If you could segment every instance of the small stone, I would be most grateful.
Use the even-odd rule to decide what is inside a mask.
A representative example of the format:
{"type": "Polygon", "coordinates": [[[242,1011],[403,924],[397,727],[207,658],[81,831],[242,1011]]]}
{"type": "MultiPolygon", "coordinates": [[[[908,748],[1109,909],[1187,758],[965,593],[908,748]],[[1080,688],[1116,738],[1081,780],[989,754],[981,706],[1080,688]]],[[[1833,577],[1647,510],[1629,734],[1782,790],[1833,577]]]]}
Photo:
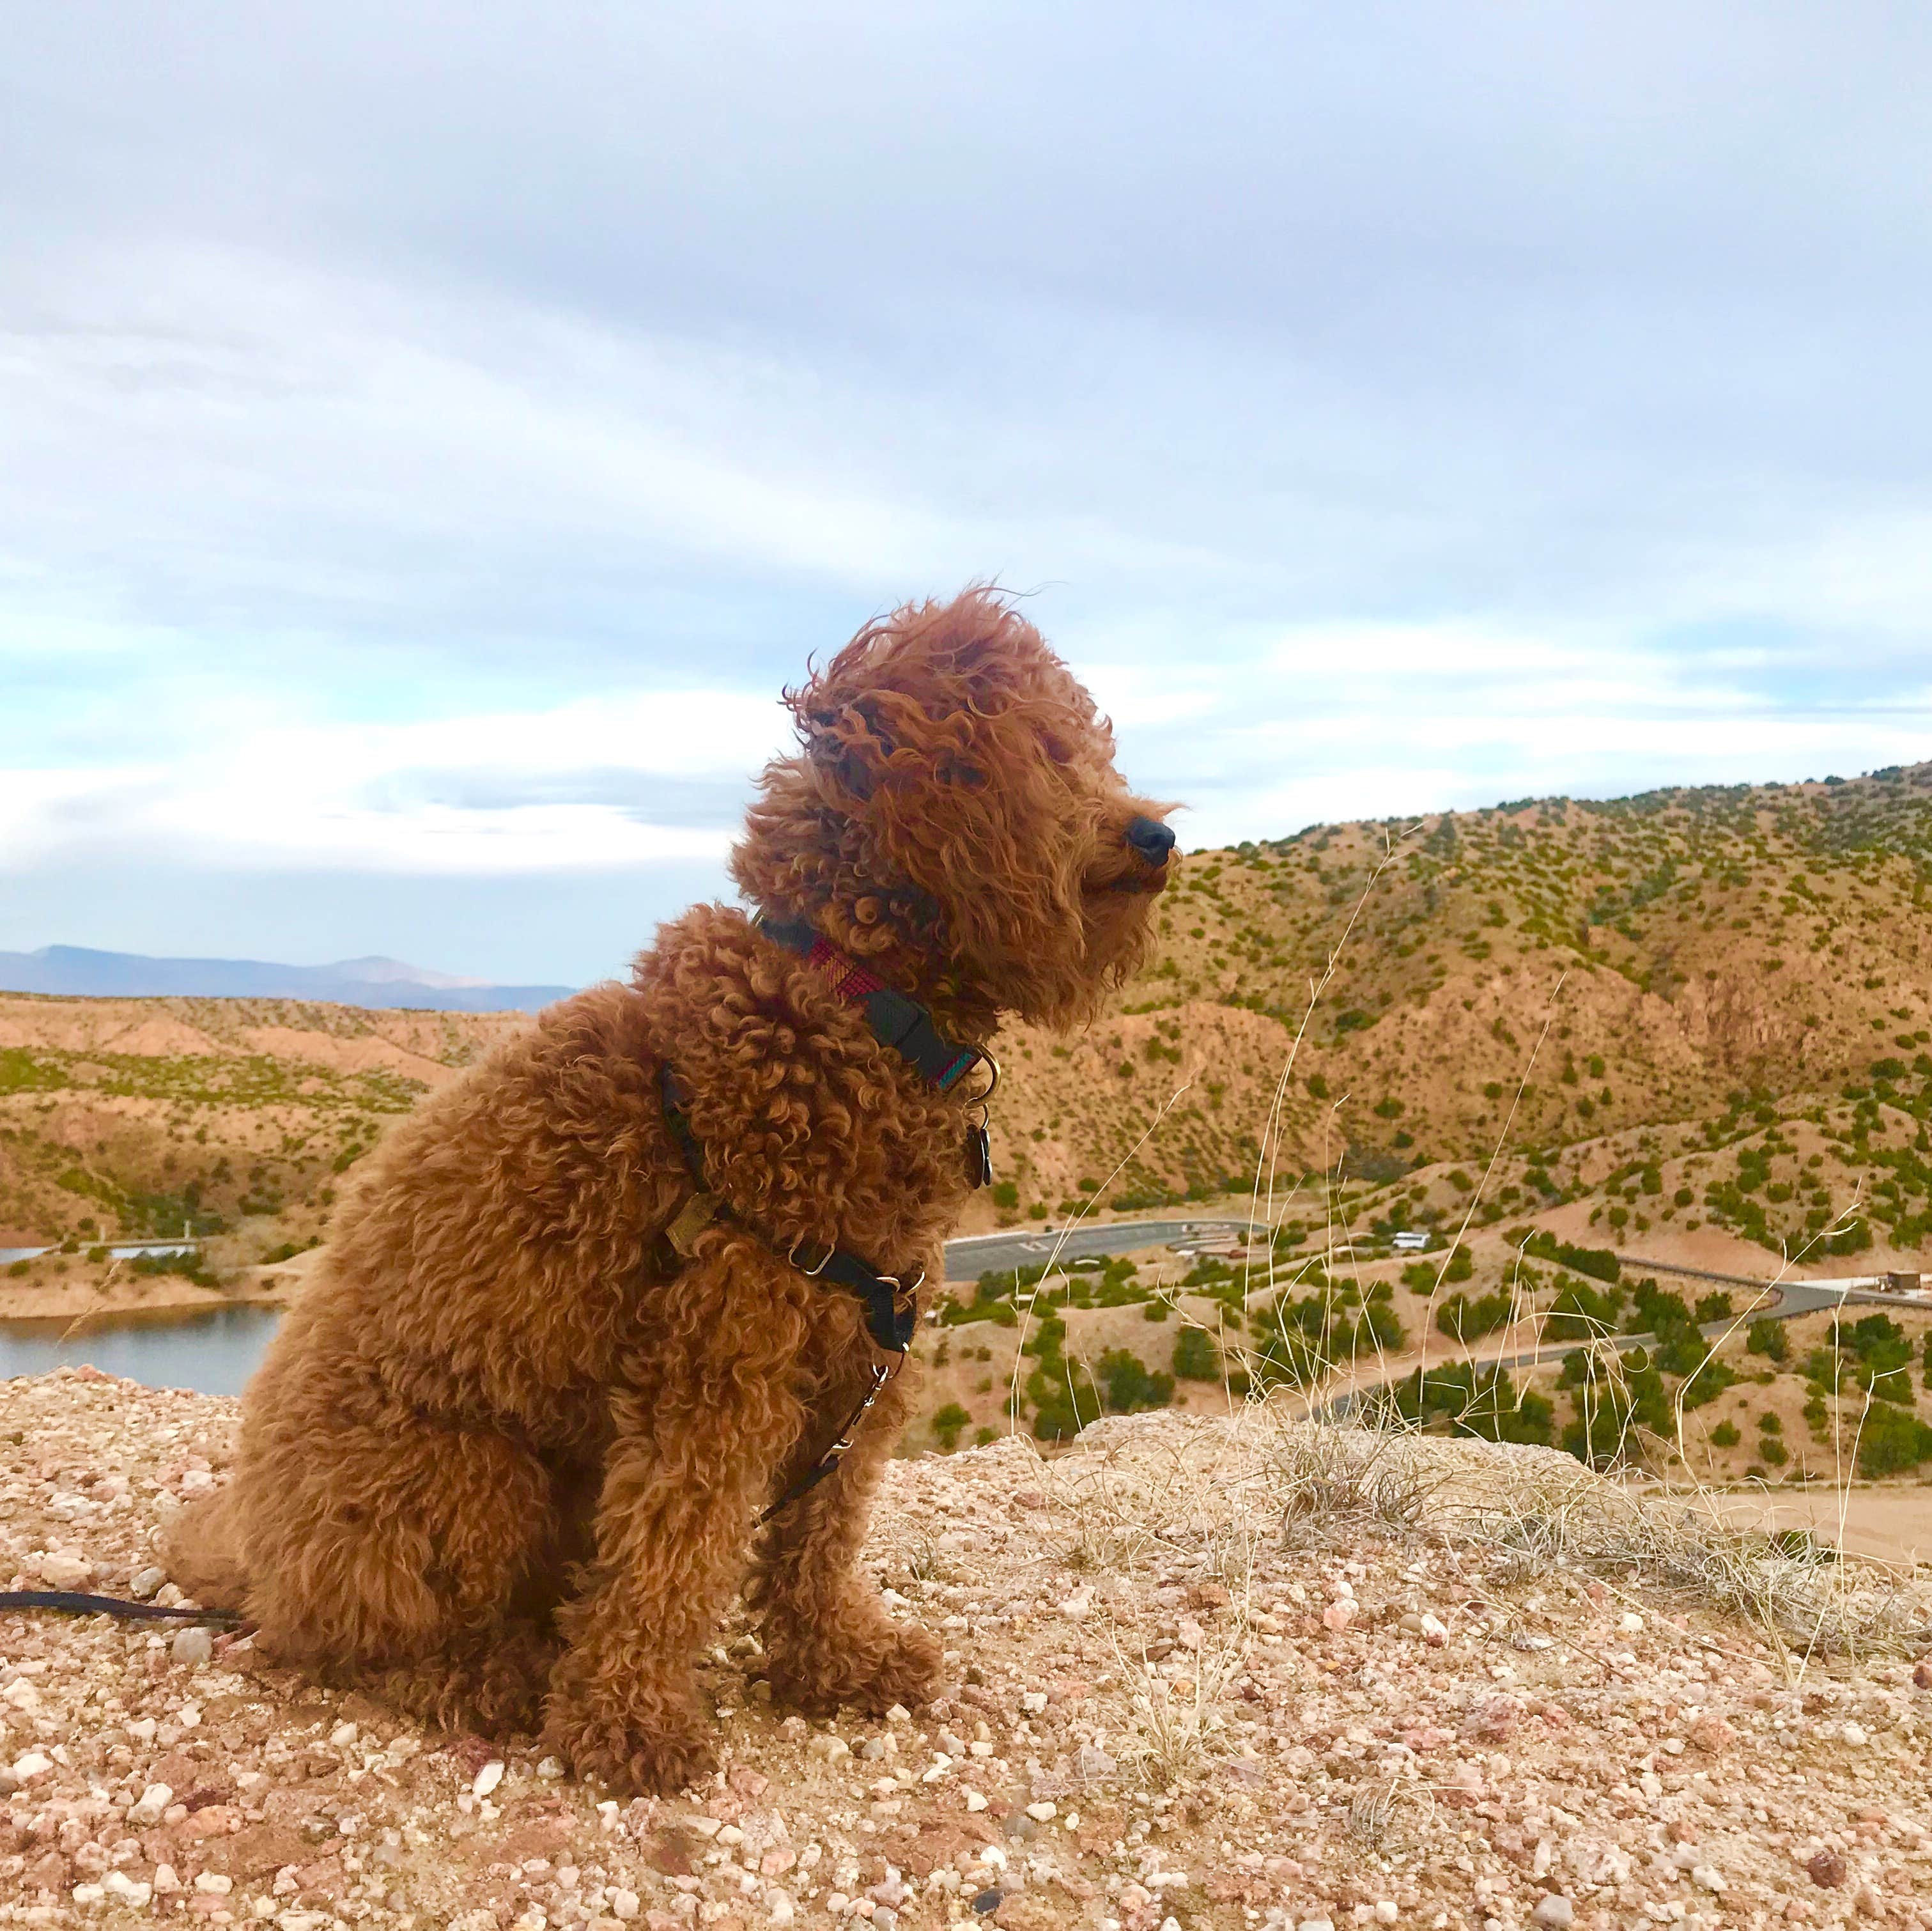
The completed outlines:
{"type": "Polygon", "coordinates": [[[174,1799],[174,1789],[163,1782],[148,1785],[128,1812],[128,1821],[137,1827],[146,1828],[157,1824],[174,1799]]]}
{"type": "Polygon", "coordinates": [[[136,1572],[132,1578],[129,1587],[129,1593],[134,1599],[146,1602],[151,1599],[167,1580],[165,1571],[158,1567],[150,1566],[136,1572]]]}
{"type": "Polygon", "coordinates": [[[1345,1598],[1330,1602],[1322,1609],[1322,1619],[1324,1626],[1332,1632],[1340,1632],[1346,1629],[1354,1620],[1357,1605],[1352,1600],[1345,1598]]]}
{"type": "Polygon", "coordinates": [[[1297,1931],[1335,1931],[1332,1920],[1326,1917],[1318,1917],[1301,1920],[1297,1931]]]}
{"type": "Polygon", "coordinates": [[[1855,1721],[1848,1721],[1844,1725],[1841,1734],[1844,1742],[1854,1746],[1862,1746],[1869,1741],[1869,1734],[1862,1725],[1855,1721]]]}
{"type": "Polygon", "coordinates": [[[896,1931],[898,1922],[897,1911],[890,1906],[881,1905],[875,1908],[871,1921],[876,1931],[896,1931]]]}
{"type": "Polygon", "coordinates": [[[500,1785],[505,1773],[505,1764],[502,1760],[493,1758],[482,1764],[476,1773],[472,1782],[472,1794],[479,1798],[488,1797],[500,1785]]]}
{"type": "Polygon", "coordinates": [[[94,1578],[95,1566],[85,1557],[75,1552],[62,1551],[47,1554],[40,1558],[38,1565],[40,1575],[52,1590],[74,1590],[94,1578]]]}
{"type": "Polygon", "coordinates": [[[1398,1921],[1400,1913],[1394,1900],[1384,1899],[1376,1901],[1373,1907],[1373,1916],[1376,1922],[1384,1925],[1392,1925],[1398,1921]]]}
{"type": "Polygon", "coordinates": [[[1690,1866],[1690,1875],[1692,1881],[1699,1888],[1712,1894],[1721,1894],[1726,1887],[1726,1881],[1721,1872],[1714,1866],[1708,1864],[1696,1864],[1690,1866]]]}
{"type": "Polygon", "coordinates": [[[16,1759],[10,1767],[17,1786],[31,1783],[53,1768],[52,1758],[38,1751],[29,1751],[16,1759]]]}
{"type": "Polygon", "coordinates": [[[1844,1857],[1834,1851],[1823,1848],[1814,1854],[1806,1863],[1804,1868],[1814,1884],[1822,1888],[1834,1889],[1841,1887],[1846,1881],[1847,1870],[1844,1857]]]}
{"type": "Polygon", "coordinates": [[[966,1788],[963,1793],[967,1809],[970,1812],[981,1812],[988,1809],[988,1800],[986,1795],[975,1789],[966,1788]]]}
{"type": "Polygon", "coordinates": [[[1634,1611],[1626,1611],[1619,1617],[1618,1626],[1619,1630],[1626,1634],[1635,1634],[1641,1632],[1645,1626],[1644,1617],[1634,1611]]]}
{"type": "Polygon", "coordinates": [[[157,1895],[177,1893],[183,1888],[182,1881],[171,1863],[163,1862],[156,1866],[152,1881],[152,1891],[157,1895]]]}
{"type": "Polygon", "coordinates": [[[637,1917],[641,1906],[638,1894],[627,1889],[614,1889],[608,1893],[607,1901],[610,1914],[621,1920],[628,1920],[637,1917]]]}
{"type": "Polygon", "coordinates": [[[1550,1894],[1540,1899],[1532,1911],[1533,1921],[1544,1931],[1568,1931],[1574,1921],[1574,1908],[1569,1899],[1559,1894],[1550,1894]]]}
{"type": "Polygon", "coordinates": [[[1932,1689],[1932,1660],[1921,1661],[1915,1668],[1912,1680],[1915,1686],[1921,1689],[1932,1689]]]}
{"type": "Polygon", "coordinates": [[[774,1925],[782,1926],[790,1924],[795,1918],[796,1911],[794,1902],[789,1894],[782,1890],[775,1890],[766,1893],[766,1905],[769,1921],[774,1925]]]}
{"type": "Polygon", "coordinates": [[[1025,1806],[1026,1815],[1036,1822],[1043,1823],[1052,1821],[1058,1814],[1057,1806],[1051,1801],[1042,1800],[1025,1806]]]}
{"type": "Polygon", "coordinates": [[[226,1896],[232,1893],[233,1880],[230,1875],[203,1870],[195,1877],[194,1886],[196,1891],[206,1895],[226,1896]]]}
{"type": "Polygon", "coordinates": [[[1722,1718],[1707,1713],[1688,1725],[1687,1734],[1690,1742],[1700,1751],[1716,1755],[1736,1743],[1737,1733],[1732,1726],[1722,1718]]]}
{"type": "Polygon", "coordinates": [[[540,1760],[536,1767],[536,1775],[541,1780],[552,1781],[561,1779],[565,1774],[565,1766],[560,1760],[554,1755],[547,1755],[540,1760]]]}
{"type": "Polygon", "coordinates": [[[208,1628],[194,1626],[178,1631],[172,1640],[171,1654],[175,1662],[190,1667],[200,1667],[208,1663],[212,1657],[212,1635],[208,1628]]]}
{"type": "Polygon", "coordinates": [[[334,1726],[330,1733],[328,1741],[332,1748],[344,1749],[355,1743],[358,1734],[357,1725],[352,1722],[345,1722],[334,1726]]]}
{"type": "Polygon", "coordinates": [[[997,1887],[990,1887],[976,1894],[971,1901],[971,1908],[974,1912],[981,1915],[989,1915],[996,1911],[1003,1900],[1004,1893],[997,1887]]]}

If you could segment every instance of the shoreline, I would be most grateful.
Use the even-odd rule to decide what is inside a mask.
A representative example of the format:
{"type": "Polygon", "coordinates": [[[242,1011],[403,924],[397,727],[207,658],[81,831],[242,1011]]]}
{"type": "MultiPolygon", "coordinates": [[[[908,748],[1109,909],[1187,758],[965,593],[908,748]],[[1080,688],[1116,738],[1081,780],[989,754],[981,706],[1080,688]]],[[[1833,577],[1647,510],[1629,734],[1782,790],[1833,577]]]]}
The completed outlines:
{"type": "Polygon", "coordinates": [[[237,1306],[286,1308],[298,1297],[303,1284],[300,1273],[290,1263],[244,1269],[231,1284],[207,1287],[178,1275],[149,1275],[111,1281],[104,1288],[84,1279],[28,1284],[0,1282],[0,1326],[43,1326],[62,1322],[82,1327],[93,1320],[139,1322],[148,1317],[172,1319],[237,1306]]]}

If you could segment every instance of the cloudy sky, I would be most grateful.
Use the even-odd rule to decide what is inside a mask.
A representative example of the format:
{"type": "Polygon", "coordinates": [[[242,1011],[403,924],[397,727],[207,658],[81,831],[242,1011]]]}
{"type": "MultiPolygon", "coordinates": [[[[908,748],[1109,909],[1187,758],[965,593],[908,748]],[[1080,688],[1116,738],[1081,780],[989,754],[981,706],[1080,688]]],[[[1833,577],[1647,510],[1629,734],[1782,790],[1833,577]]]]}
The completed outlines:
{"type": "Polygon", "coordinates": [[[1914,5],[1299,4],[634,4],[64,3],[12,11],[0,102],[0,949],[63,942],[312,961],[376,950],[497,979],[574,982],[613,971],[668,912],[711,891],[749,773],[781,741],[777,686],[884,606],[986,577],[1012,587],[1112,711],[1136,780],[1190,803],[1189,845],[1544,791],[1609,796],[1658,783],[1820,776],[1932,755],[1932,14],[1914,5]]]}

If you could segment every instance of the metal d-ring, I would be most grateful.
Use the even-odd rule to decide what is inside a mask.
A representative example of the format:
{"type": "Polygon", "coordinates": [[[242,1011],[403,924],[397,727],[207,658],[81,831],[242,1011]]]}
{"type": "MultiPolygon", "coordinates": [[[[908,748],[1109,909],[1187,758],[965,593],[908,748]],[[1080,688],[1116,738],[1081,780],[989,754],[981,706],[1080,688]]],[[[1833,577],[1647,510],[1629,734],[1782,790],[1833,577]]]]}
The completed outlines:
{"type": "Polygon", "coordinates": [[[799,1249],[806,1243],[801,1240],[795,1244],[787,1256],[787,1263],[808,1278],[814,1278],[824,1273],[836,1251],[833,1247],[828,1246],[818,1265],[809,1268],[802,1266],[797,1259],[799,1249]]]}

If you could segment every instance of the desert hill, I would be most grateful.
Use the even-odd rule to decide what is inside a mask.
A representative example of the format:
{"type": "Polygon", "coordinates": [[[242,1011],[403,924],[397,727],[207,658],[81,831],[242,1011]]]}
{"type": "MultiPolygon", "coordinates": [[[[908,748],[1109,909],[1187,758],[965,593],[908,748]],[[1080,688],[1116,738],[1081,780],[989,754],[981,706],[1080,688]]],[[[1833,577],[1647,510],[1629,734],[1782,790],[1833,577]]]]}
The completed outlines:
{"type": "MultiPolygon", "coordinates": [[[[1500,1144],[1510,1159],[1498,1191],[1538,1167],[1576,1187],[1603,1184],[1595,1148],[1631,1147],[1665,1124],[1729,1121],[1728,1139],[1771,1104],[1778,1118],[1860,1087],[1886,1112],[1882,1078],[1923,1080],[1932,1062],[1932,763],[1839,782],[1666,791],[1617,800],[1531,800],[1416,821],[1315,826],[1288,838],[1192,854],[1162,906],[1161,957],[1111,1020],[1070,1047],[1019,1033],[1008,1047],[1017,1075],[1004,1119],[1022,1197],[1052,1206],[1108,1173],[1184,1083],[1189,1088],[1117,1183],[1126,1204],[1252,1183],[1274,1087],[1305,1017],[1274,1164],[1332,1167],[1384,1181],[1408,1168],[1485,1162],[1500,1144]]],[[[1922,1171],[1898,1179],[1923,1200],[1922,1171]]]]}

